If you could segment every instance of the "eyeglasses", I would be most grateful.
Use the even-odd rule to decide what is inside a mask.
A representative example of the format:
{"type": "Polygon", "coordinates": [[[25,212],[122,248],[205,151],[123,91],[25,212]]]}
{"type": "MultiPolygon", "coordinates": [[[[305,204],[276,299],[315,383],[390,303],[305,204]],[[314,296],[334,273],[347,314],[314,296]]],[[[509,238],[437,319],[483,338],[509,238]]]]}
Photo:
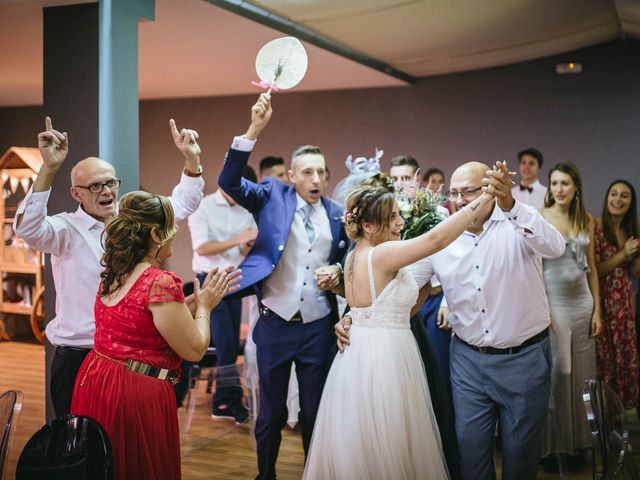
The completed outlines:
{"type": "Polygon", "coordinates": [[[103,191],[104,187],[108,187],[111,190],[118,190],[121,184],[121,179],[114,179],[108,181],[104,183],[99,182],[91,184],[88,186],[75,185],[77,187],[89,190],[93,194],[98,194],[103,191]]]}
{"type": "Polygon", "coordinates": [[[460,197],[469,199],[468,198],[483,188],[483,186],[480,186],[476,188],[466,188],[459,191],[452,190],[448,192],[448,196],[450,200],[456,200],[460,197]]]}

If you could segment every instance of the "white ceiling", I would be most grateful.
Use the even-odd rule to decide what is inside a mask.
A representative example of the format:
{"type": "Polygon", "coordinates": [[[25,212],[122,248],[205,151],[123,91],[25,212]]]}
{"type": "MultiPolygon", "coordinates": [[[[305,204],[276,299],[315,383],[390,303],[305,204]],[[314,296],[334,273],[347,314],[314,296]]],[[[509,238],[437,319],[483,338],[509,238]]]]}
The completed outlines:
{"type": "Polygon", "coordinates": [[[333,0],[270,0],[252,2],[387,63],[416,77],[475,69],[533,59],[621,38],[617,9],[624,20],[622,28],[630,35],[640,36],[640,2],[636,0],[518,0],[363,0],[355,1],[333,0]]]}
{"type": "MultiPolygon", "coordinates": [[[[640,38],[640,1],[634,0],[271,0],[253,3],[416,77],[481,68],[527,60],[571,50],[627,36],[640,38]]],[[[254,68],[255,55],[264,43],[283,34],[212,5],[203,0],[156,0],[156,21],[140,23],[140,97],[147,99],[243,94],[257,92],[251,81],[257,79],[254,68]]],[[[42,10],[43,6],[82,3],[78,0],[0,0],[0,106],[37,105],[42,103],[42,10]]],[[[296,91],[407,85],[395,78],[305,43],[309,56],[309,71],[296,91]]]]}

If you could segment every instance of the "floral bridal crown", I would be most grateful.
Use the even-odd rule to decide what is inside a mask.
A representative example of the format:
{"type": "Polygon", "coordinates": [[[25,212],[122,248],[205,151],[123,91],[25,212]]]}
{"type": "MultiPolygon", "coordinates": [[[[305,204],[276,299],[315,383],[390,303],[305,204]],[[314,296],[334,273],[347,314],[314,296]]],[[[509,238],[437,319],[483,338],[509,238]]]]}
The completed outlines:
{"type": "MultiPolygon", "coordinates": [[[[372,177],[379,177],[389,190],[395,193],[400,212],[405,221],[402,233],[402,239],[408,239],[416,237],[428,231],[445,218],[449,214],[443,206],[447,198],[439,192],[434,193],[421,186],[417,172],[412,181],[404,182],[399,185],[394,185],[390,177],[382,174],[380,166],[380,159],[385,151],[376,148],[374,156],[370,158],[364,157],[358,157],[354,160],[352,154],[347,157],[345,164],[349,172],[348,176],[341,181],[334,190],[333,199],[344,205],[344,201],[349,193],[364,182],[372,177]]],[[[343,221],[348,224],[357,220],[357,213],[345,210],[343,216],[343,221]]]]}

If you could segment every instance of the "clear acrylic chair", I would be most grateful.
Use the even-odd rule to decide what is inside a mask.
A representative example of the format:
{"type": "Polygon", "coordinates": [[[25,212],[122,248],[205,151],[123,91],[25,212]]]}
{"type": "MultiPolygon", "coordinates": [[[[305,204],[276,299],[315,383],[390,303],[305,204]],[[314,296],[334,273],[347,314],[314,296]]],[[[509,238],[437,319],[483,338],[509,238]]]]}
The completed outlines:
{"type": "MultiPolygon", "coordinates": [[[[226,388],[231,388],[235,389],[239,387],[243,389],[243,401],[246,405],[249,411],[249,417],[247,423],[251,434],[257,417],[259,408],[259,388],[257,376],[257,371],[255,375],[251,372],[251,368],[246,368],[245,364],[236,364],[232,365],[218,366],[213,367],[214,372],[213,376],[214,390],[219,391],[226,388]]],[[[205,372],[204,369],[197,369],[192,379],[185,403],[186,407],[186,412],[181,427],[182,433],[188,433],[192,422],[201,391],[201,382],[205,380],[209,377],[209,372],[205,372]]],[[[207,397],[208,408],[210,408],[210,397],[207,397]]]]}
{"type": "Polygon", "coordinates": [[[617,395],[610,387],[600,380],[593,379],[585,381],[583,389],[583,400],[592,436],[594,447],[594,455],[592,476],[594,480],[615,480],[622,479],[639,480],[637,469],[630,457],[628,420],[621,402],[617,395]]]}
{"type": "Polygon", "coordinates": [[[21,411],[23,400],[23,395],[21,391],[15,390],[9,390],[0,396],[0,426],[1,430],[0,445],[0,478],[5,478],[7,464],[8,454],[21,411]]]}

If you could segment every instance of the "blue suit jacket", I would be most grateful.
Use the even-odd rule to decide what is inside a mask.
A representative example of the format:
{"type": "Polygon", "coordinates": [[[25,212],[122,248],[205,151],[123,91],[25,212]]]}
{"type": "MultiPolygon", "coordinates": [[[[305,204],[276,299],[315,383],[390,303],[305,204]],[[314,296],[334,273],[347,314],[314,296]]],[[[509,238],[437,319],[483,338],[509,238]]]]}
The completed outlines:
{"type": "MultiPolygon", "coordinates": [[[[243,171],[247,164],[250,153],[230,149],[219,178],[219,187],[240,205],[252,213],[257,224],[259,233],[252,249],[240,266],[243,278],[240,283],[240,291],[234,295],[246,296],[255,293],[261,298],[261,283],[277,266],[282,256],[294,218],[297,202],[295,188],[268,176],[260,185],[242,178],[243,171]]],[[[322,196],[321,200],[328,215],[333,241],[330,255],[327,264],[342,262],[347,251],[348,241],[341,219],[343,211],[339,204],[322,196]]],[[[328,294],[332,308],[335,312],[335,295],[328,294]]]]}

